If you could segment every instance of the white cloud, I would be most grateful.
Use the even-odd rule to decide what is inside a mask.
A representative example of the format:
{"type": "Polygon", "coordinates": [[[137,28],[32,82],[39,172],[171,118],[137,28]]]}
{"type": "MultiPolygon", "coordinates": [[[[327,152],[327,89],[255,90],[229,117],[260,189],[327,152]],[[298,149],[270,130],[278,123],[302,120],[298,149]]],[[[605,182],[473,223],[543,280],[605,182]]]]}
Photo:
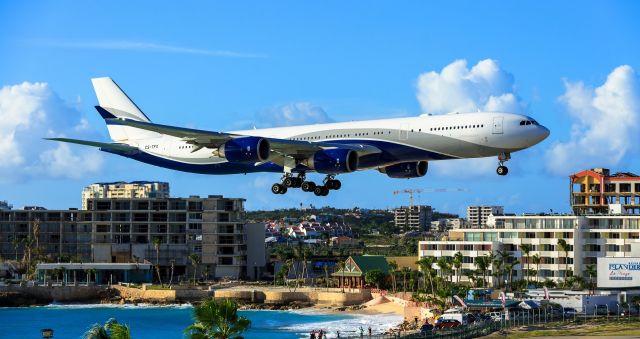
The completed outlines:
{"type": "MultiPolygon", "coordinates": [[[[479,62],[470,69],[467,66],[467,60],[457,60],[444,67],[441,72],[431,71],[419,75],[417,82],[417,98],[424,113],[440,114],[454,112],[495,111],[517,113],[524,113],[528,107],[517,95],[514,76],[500,67],[497,61],[490,59],[486,59],[479,62]]],[[[494,175],[498,162],[496,158],[481,158],[477,159],[466,159],[454,161],[435,161],[430,164],[431,169],[436,175],[462,177],[460,176],[475,177],[482,175],[494,175]]]]}
{"type": "Polygon", "coordinates": [[[188,54],[208,56],[219,57],[248,58],[263,58],[267,55],[254,53],[246,53],[227,50],[217,50],[194,48],[165,44],[150,42],[122,40],[116,40],[85,42],[59,41],[49,40],[47,41],[40,41],[41,44],[48,46],[65,48],[88,49],[119,50],[139,51],[165,53],[171,53],[188,54]]]}
{"type": "Polygon", "coordinates": [[[615,166],[629,153],[638,151],[632,148],[638,142],[640,111],[640,80],[631,66],[623,65],[614,69],[608,76],[604,84],[594,90],[580,81],[576,82],[564,81],[565,94],[558,98],[566,107],[573,121],[569,141],[554,143],[547,152],[547,166],[550,171],[562,175],[586,168],[615,166]]]}
{"type": "Polygon", "coordinates": [[[417,83],[417,98],[424,113],[432,113],[439,114],[453,112],[474,112],[478,110],[520,113],[526,111],[526,106],[517,95],[514,83],[514,76],[500,67],[496,60],[486,59],[479,62],[470,69],[467,66],[467,60],[457,60],[446,66],[440,72],[432,71],[419,75],[417,83]]]}
{"type": "Polygon", "coordinates": [[[5,86],[0,89],[0,152],[3,160],[0,164],[0,180],[5,181],[23,180],[32,177],[80,177],[100,170],[102,163],[102,157],[96,149],[72,148],[65,144],[45,140],[41,138],[66,136],[79,137],[95,137],[89,128],[87,122],[73,105],[65,102],[45,83],[33,83],[25,82],[18,85],[5,86]]]}
{"type": "Polygon", "coordinates": [[[296,102],[287,104],[280,105],[261,111],[256,114],[256,119],[250,123],[245,121],[242,125],[252,124],[259,128],[302,125],[332,122],[333,121],[324,110],[323,108],[314,105],[309,102],[296,102]]]}

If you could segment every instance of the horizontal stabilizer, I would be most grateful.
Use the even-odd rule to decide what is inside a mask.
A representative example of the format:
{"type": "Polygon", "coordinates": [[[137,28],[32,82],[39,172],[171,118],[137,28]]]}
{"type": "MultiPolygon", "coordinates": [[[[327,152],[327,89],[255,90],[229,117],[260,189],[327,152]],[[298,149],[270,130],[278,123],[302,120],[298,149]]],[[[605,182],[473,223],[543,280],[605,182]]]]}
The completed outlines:
{"type": "Polygon", "coordinates": [[[45,140],[50,140],[63,142],[83,145],[87,146],[98,147],[105,150],[109,151],[128,152],[138,151],[138,148],[133,147],[125,144],[109,143],[82,140],[65,138],[45,138],[45,140]]]}

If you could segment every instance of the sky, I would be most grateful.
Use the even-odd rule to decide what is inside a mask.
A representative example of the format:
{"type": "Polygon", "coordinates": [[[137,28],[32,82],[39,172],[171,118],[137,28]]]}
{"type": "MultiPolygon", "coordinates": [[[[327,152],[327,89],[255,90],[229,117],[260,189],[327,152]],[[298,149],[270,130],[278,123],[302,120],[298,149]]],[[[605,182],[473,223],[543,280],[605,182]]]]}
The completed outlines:
{"type": "MultiPolygon", "coordinates": [[[[408,195],[394,195],[392,191],[410,188],[447,189],[457,192],[416,194],[415,203],[432,205],[438,211],[464,214],[468,204],[504,205],[507,212],[569,212],[569,175],[586,168],[607,167],[614,171],[639,172],[640,110],[640,3],[633,1],[456,1],[438,2],[416,1],[388,2],[377,1],[269,2],[60,1],[24,2],[0,2],[0,198],[16,206],[39,205],[50,209],[79,207],[82,187],[94,182],[144,180],[168,181],[174,196],[219,194],[245,198],[248,210],[308,206],[391,208],[408,204],[408,195]],[[273,173],[221,176],[182,173],[152,166],[80,146],[59,144],[41,139],[53,135],[110,142],[103,120],[92,107],[98,103],[90,83],[91,77],[112,76],[153,122],[218,131],[246,128],[438,114],[456,111],[494,110],[528,114],[550,129],[551,137],[533,148],[512,154],[507,177],[496,176],[497,158],[431,162],[426,176],[414,179],[392,179],[374,170],[339,176],[344,187],[323,198],[296,189],[284,195],[271,195],[269,187],[281,177],[273,173]]],[[[310,176],[319,182],[321,175],[310,176]]]]}

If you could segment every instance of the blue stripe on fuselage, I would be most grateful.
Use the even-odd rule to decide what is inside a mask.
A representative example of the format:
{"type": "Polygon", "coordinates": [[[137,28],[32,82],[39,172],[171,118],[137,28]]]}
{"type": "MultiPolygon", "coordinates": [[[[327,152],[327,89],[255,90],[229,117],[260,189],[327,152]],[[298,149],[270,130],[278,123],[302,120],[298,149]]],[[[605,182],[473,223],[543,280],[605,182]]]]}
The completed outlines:
{"type": "MultiPolygon", "coordinates": [[[[278,173],[283,172],[283,167],[272,163],[267,163],[256,166],[252,163],[224,162],[209,164],[191,164],[164,158],[148,153],[142,151],[125,154],[116,151],[101,149],[106,152],[116,154],[149,164],[180,171],[204,174],[237,174],[259,172],[274,172],[278,173]]],[[[383,166],[401,161],[437,160],[454,159],[450,156],[409,146],[384,141],[374,140],[332,140],[331,143],[352,144],[364,144],[374,146],[381,150],[381,153],[371,154],[360,157],[359,163],[361,167],[372,167],[383,166]]]]}

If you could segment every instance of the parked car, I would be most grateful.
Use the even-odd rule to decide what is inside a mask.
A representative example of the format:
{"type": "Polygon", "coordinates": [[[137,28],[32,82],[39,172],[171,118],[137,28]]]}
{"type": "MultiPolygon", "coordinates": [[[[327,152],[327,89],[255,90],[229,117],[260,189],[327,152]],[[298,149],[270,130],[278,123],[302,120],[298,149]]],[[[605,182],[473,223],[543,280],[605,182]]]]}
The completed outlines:
{"type": "Polygon", "coordinates": [[[436,323],[435,328],[437,330],[443,329],[454,328],[462,325],[459,321],[452,319],[441,319],[436,323]]]}
{"type": "Polygon", "coordinates": [[[598,304],[600,305],[596,305],[595,309],[595,313],[598,315],[607,315],[609,312],[609,308],[606,306],[608,305],[598,304]]]}
{"type": "Polygon", "coordinates": [[[504,317],[502,313],[503,312],[492,312],[488,313],[485,313],[489,316],[490,316],[492,320],[496,322],[500,322],[504,317]]]}
{"type": "Polygon", "coordinates": [[[434,325],[426,323],[421,326],[420,331],[421,334],[426,334],[431,333],[434,329],[434,325]]]}
{"type": "Polygon", "coordinates": [[[576,309],[572,307],[565,307],[564,310],[564,316],[574,316],[578,313],[576,309]]]}

